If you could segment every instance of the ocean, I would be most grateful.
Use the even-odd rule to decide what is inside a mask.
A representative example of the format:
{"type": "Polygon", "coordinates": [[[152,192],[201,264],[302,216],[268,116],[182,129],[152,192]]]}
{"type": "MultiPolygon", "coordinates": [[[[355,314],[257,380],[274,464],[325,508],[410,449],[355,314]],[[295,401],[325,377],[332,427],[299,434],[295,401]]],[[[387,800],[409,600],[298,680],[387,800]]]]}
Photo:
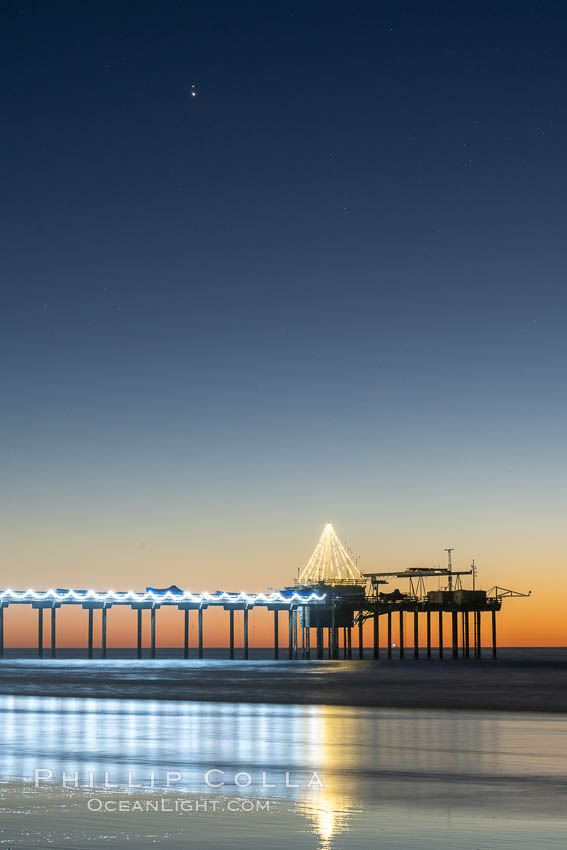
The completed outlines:
{"type": "MultiPolygon", "coordinates": [[[[221,661],[189,662],[192,683],[202,676],[221,679],[234,699],[167,699],[171,678],[182,676],[184,662],[112,660],[87,664],[83,660],[42,661],[60,683],[60,695],[2,693],[0,697],[0,848],[9,848],[184,848],[318,848],[409,848],[466,850],[541,850],[564,847],[567,842],[567,714],[547,711],[481,710],[350,705],[351,694],[344,692],[341,704],[316,703],[297,703],[295,697],[320,665],[303,662],[287,678],[287,700],[247,701],[244,663],[221,661]],[[101,680],[107,677],[105,696],[64,694],[64,687],[77,682],[77,673],[93,676],[93,694],[98,694],[101,680]],[[160,699],[143,692],[145,678],[154,693],[164,686],[160,699]],[[136,690],[125,696],[125,683],[134,681],[136,690]]],[[[12,680],[14,666],[29,680],[37,661],[0,661],[0,685],[12,680]]],[[[277,674],[278,664],[256,660],[252,680],[267,674],[266,689],[277,674]]],[[[334,662],[325,668],[331,677],[345,662],[334,662]]]]}

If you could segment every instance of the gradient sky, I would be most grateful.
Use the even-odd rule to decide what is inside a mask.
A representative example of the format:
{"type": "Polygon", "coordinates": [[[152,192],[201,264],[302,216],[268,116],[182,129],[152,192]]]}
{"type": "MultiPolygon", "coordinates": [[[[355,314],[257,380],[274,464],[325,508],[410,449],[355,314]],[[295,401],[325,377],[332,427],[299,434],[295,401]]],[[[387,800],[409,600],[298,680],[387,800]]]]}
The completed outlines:
{"type": "Polygon", "coordinates": [[[440,564],[451,545],[458,567],[477,559],[481,584],[534,590],[533,599],[509,604],[503,617],[503,642],[564,644],[567,375],[565,244],[567,13],[561,2],[342,2],[5,2],[1,15],[2,89],[1,483],[0,585],[125,587],[175,583],[191,589],[260,589],[289,582],[309,556],[328,518],[369,569],[440,564]]]}

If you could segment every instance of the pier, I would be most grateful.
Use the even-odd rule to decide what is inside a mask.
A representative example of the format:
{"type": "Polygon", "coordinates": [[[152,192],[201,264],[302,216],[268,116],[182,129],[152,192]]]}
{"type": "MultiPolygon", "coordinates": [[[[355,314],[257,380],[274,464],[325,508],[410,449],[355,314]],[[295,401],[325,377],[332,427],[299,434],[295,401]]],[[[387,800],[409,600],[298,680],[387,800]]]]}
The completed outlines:
{"type": "Polygon", "coordinates": [[[150,658],[156,658],[156,615],[161,607],[176,607],[182,615],[184,627],[183,658],[189,658],[190,617],[197,620],[197,654],[200,659],[205,657],[205,613],[209,607],[219,607],[228,613],[230,660],[235,658],[235,616],[242,616],[243,633],[242,652],[244,660],[249,659],[249,613],[259,607],[273,612],[273,657],[280,660],[280,614],[287,615],[287,660],[331,659],[360,660],[371,658],[375,660],[444,658],[446,649],[450,658],[481,659],[483,651],[483,634],[490,630],[489,654],[497,658],[497,616],[504,598],[530,595],[498,587],[487,591],[475,588],[476,569],[453,571],[450,548],[447,567],[413,568],[403,571],[361,573],[349,553],[328,523],[311,558],[293,586],[268,593],[252,593],[223,591],[192,593],[173,585],[165,589],[147,588],[143,591],[51,589],[0,590],[0,657],[4,657],[4,611],[10,606],[29,606],[37,611],[37,651],[40,658],[57,656],[57,611],[63,606],[79,606],[87,612],[88,658],[94,658],[94,616],[100,616],[101,628],[100,657],[107,658],[107,616],[114,606],[126,606],[137,612],[137,657],[142,659],[144,611],[150,626],[150,658]],[[44,646],[44,613],[51,619],[50,647],[44,646]],[[372,643],[369,647],[364,644],[364,624],[371,620],[372,643]],[[462,576],[472,576],[473,588],[467,589],[462,586],[462,576]],[[432,620],[436,620],[438,638],[436,647],[432,640],[432,620]],[[393,579],[403,587],[388,591],[383,588],[393,579]],[[444,635],[450,635],[450,648],[444,647],[444,635]],[[437,589],[428,589],[432,580],[438,583],[437,589]],[[386,634],[385,646],[381,646],[380,636],[386,634]],[[393,637],[397,630],[398,644],[394,646],[393,637]],[[425,633],[425,647],[419,640],[425,633]],[[353,629],[357,637],[353,648],[353,629]]]}
{"type": "Polygon", "coordinates": [[[53,589],[42,591],[30,589],[20,591],[9,589],[0,591],[0,657],[4,657],[4,610],[11,605],[26,605],[37,610],[37,643],[38,657],[45,657],[44,640],[44,612],[49,612],[51,620],[51,643],[48,656],[56,658],[56,615],[59,608],[69,605],[79,606],[87,612],[88,624],[88,658],[94,658],[94,612],[100,612],[101,624],[101,658],[107,658],[107,615],[112,606],[126,606],[137,612],[137,657],[142,658],[144,612],[149,612],[150,626],[150,658],[156,658],[156,613],[163,606],[176,607],[184,616],[184,636],[183,657],[189,658],[190,616],[196,617],[198,626],[198,658],[204,658],[204,613],[210,607],[220,607],[228,612],[230,641],[229,658],[235,658],[235,612],[240,612],[243,620],[243,652],[245,660],[249,657],[248,638],[249,610],[260,607],[273,611],[274,621],[274,657],[278,659],[279,612],[288,612],[289,630],[289,658],[297,658],[297,619],[299,610],[314,608],[325,601],[325,595],[312,589],[302,593],[292,589],[279,592],[253,594],[225,592],[207,593],[193,593],[173,587],[161,590],[150,588],[143,592],[134,591],[53,589]]]}
{"type": "Polygon", "coordinates": [[[64,605],[80,606],[86,613],[88,637],[87,656],[93,659],[95,652],[93,636],[95,617],[100,617],[101,629],[100,657],[107,658],[107,617],[113,606],[127,606],[137,612],[137,657],[142,658],[144,620],[149,617],[151,659],[156,657],[156,616],[161,607],[174,606],[182,613],[184,627],[183,658],[189,658],[190,617],[196,619],[198,639],[195,648],[200,659],[205,657],[206,612],[209,607],[220,607],[227,612],[229,628],[228,658],[235,659],[235,617],[242,617],[243,641],[240,648],[244,659],[249,659],[249,612],[260,606],[273,612],[273,658],[292,660],[317,658],[359,660],[370,658],[377,660],[443,657],[446,652],[452,658],[481,658],[484,634],[490,633],[490,654],[495,659],[497,654],[497,616],[504,597],[517,594],[502,588],[494,588],[491,594],[479,590],[429,591],[422,597],[408,593],[374,593],[363,586],[343,582],[268,594],[249,595],[232,593],[194,594],[182,591],[129,592],[74,590],[6,590],[0,592],[0,657],[4,657],[4,611],[9,605],[30,606],[37,611],[37,657],[57,658],[57,611],[64,605]],[[281,613],[287,614],[287,649],[282,653],[279,639],[281,613]],[[364,645],[364,623],[372,622],[370,645],[364,645]],[[48,616],[51,623],[49,646],[44,642],[44,623],[48,616]],[[435,647],[432,643],[432,620],[435,616],[439,638],[435,647]],[[443,635],[450,635],[450,648],[444,647],[443,635]],[[396,647],[392,640],[395,632],[398,639],[396,647]],[[421,635],[425,635],[425,647],[420,642],[421,635]],[[381,637],[385,637],[385,646],[381,644],[381,637]]]}

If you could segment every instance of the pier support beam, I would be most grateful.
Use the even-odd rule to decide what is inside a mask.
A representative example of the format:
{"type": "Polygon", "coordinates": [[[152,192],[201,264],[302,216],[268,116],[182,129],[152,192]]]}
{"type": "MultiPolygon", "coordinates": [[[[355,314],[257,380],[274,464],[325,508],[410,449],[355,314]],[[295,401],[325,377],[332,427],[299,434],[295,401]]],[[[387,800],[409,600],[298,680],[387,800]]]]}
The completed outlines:
{"type": "Polygon", "coordinates": [[[277,660],[279,659],[279,613],[277,609],[274,612],[274,659],[277,660]]]}
{"type": "Polygon", "coordinates": [[[431,612],[428,610],[426,614],[426,629],[427,651],[427,658],[430,659],[431,657],[431,612]]]}
{"type": "Polygon", "coordinates": [[[466,658],[470,658],[470,650],[469,629],[470,621],[469,614],[468,610],[463,613],[464,620],[463,624],[464,636],[464,653],[466,658]]]}
{"type": "Polygon", "coordinates": [[[324,635],[323,628],[317,627],[316,631],[317,651],[317,659],[322,661],[323,657],[323,651],[324,635]]]}
{"type": "Polygon", "coordinates": [[[198,655],[199,659],[203,659],[203,609],[199,607],[198,612],[198,655]]]}
{"type": "Polygon", "coordinates": [[[151,611],[151,646],[150,655],[153,660],[156,656],[156,608],[152,606],[151,611]]]}
{"type": "Polygon", "coordinates": [[[478,656],[478,612],[474,610],[473,615],[473,627],[474,649],[474,657],[477,658],[478,656]]]}
{"type": "Polygon", "coordinates": [[[43,608],[39,607],[38,610],[38,657],[41,658],[43,657],[43,608]]]}
{"type": "Polygon", "coordinates": [[[234,609],[231,608],[229,611],[229,659],[233,660],[235,657],[234,629],[234,609]]]}
{"type": "Polygon", "coordinates": [[[348,627],[347,632],[347,653],[348,659],[352,659],[352,631],[351,627],[348,627]]]}
{"type": "Polygon", "coordinates": [[[4,607],[0,602],[0,658],[4,658],[4,607]]]}
{"type": "Polygon", "coordinates": [[[142,658],[142,610],[140,607],[137,611],[137,658],[140,659],[142,658]]]}
{"type": "Polygon", "coordinates": [[[496,622],[496,611],[492,609],[492,657],[495,659],[497,656],[497,645],[496,622]]]}
{"type": "Polygon", "coordinates": [[[399,655],[400,659],[404,659],[404,614],[403,610],[399,610],[399,655]]]}
{"type": "Polygon", "coordinates": [[[364,656],[364,647],[363,626],[362,611],[359,612],[358,629],[358,640],[359,660],[363,660],[364,656]]]}
{"type": "Polygon", "coordinates": [[[477,619],[478,627],[477,625],[478,637],[478,657],[480,660],[482,654],[481,623],[481,612],[480,609],[477,613],[477,619]]]}
{"type": "Polygon", "coordinates": [[[453,610],[452,615],[452,659],[458,658],[458,612],[453,610]]]}
{"type": "Polygon", "coordinates": [[[392,617],[391,612],[392,611],[388,610],[387,615],[387,658],[390,659],[392,658],[392,617]]]}
{"type": "Polygon", "coordinates": [[[184,659],[188,659],[189,655],[189,609],[185,609],[183,613],[184,613],[184,651],[183,655],[184,659]]]}
{"type": "Polygon", "coordinates": [[[296,660],[298,659],[298,609],[293,610],[293,659],[296,660]]]}
{"type": "Polygon", "coordinates": [[[56,609],[55,604],[51,610],[51,658],[56,658],[56,609]]]}
{"type": "Polygon", "coordinates": [[[379,616],[377,612],[373,613],[373,656],[375,660],[379,660],[379,616]]]}
{"type": "Polygon", "coordinates": [[[414,659],[419,659],[419,649],[418,616],[418,612],[417,608],[414,612],[414,659]]]}
{"type": "Polygon", "coordinates": [[[332,659],[332,630],[329,626],[328,631],[328,659],[332,659]]]}
{"type": "Polygon", "coordinates": [[[443,658],[444,652],[444,647],[443,624],[443,613],[440,609],[438,616],[439,648],[439,658],[443,658]]]}
{"type": "Polygon", "coordinates": [[[310,630],[311,626],[310,621],[310,611],[309,607],[304,607],[304,619],[305,641],[305,656],[307,660],[310,660],[311,651],[310,634],[310,630]]]}
{"type": "Polygon", "coordinates": [[[88,658],[91,659],[93,658],[93,635],[94,615],[94,611],[91,607],[88,610],[88,658]]]}
{"type": "Polygon", "coordinates": [[[246,661],[249,657],[248,636],[248,617],[249,613],[248,608],[245,608],[243,612],[243,644],[244,642],[243,651],[243,656],[246,661]]]}
{"type": "Polygon", "coordinates": [[[347,629],[345,626],[343,629],[343,657],[346,661],[347,657],[347,629]]]}
{"type": "Polygon", "coordinates": [[[333,604],[332,611],[332,624],[331,628],[332,636],[332,646],[331,659],[338,659],[339,657],[338,628],[336,624],[336,610],[333,604]]]}
{"type": "Polygon", "coordinates": [[[476,658],[478,653],[477,642],[477,612],[473,610],[473,657],[476,658]]]}
{"type": "Polygon", "coordinates": [[[101,615],[102,615],[101,630],[101,655],[103,659],[107,657],[107,610],[106,606],[102,608],[101,615]]]}
{"type": "Polygon", "coordinates": [[[290,606],[288,614],[289,619],[288,624],[288,656],[289,660],[293,660],[293,611],[290,606]]]}

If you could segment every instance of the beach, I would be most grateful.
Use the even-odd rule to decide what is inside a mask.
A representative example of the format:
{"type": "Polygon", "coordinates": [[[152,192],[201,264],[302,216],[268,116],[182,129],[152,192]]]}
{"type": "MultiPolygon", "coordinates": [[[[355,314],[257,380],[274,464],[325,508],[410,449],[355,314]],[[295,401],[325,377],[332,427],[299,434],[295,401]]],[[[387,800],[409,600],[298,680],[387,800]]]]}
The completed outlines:
{"type": "Polygon", "coordinates": [[[283,848],[290,850],[366,850],[370,847],[429,850],[560,850],[567,839],[564,802],[567,785],[567,719],[563,715],[522,712],[459,711],[170,700],[0,696],[0,847],[72,849],[99,847],[183,850],[189,846],[209,848],[283,848]]]}

